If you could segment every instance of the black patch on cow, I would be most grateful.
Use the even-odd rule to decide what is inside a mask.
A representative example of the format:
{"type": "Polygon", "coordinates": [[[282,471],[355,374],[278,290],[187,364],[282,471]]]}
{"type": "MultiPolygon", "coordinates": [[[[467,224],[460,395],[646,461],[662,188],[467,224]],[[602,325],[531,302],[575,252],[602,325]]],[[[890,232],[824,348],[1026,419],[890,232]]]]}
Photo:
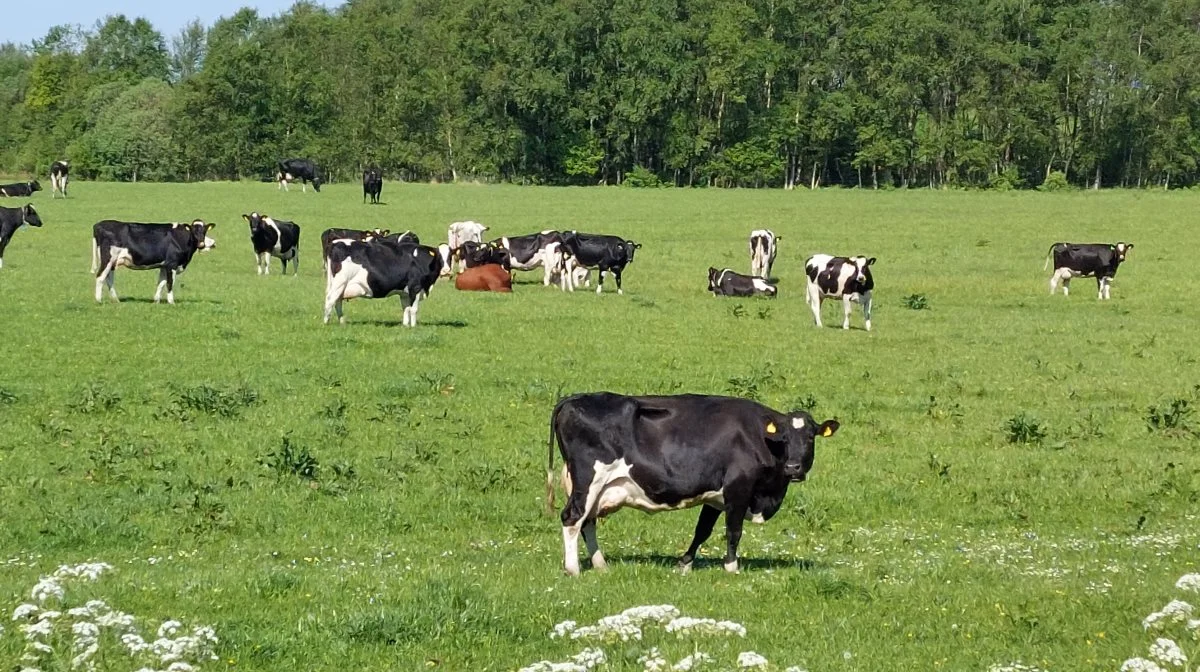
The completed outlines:
{"type": "Polygon", "coordinates": [[[2,267],[5,250],[17,229],[24,225],[42,227],[42,221],[31,203],[19,208],[12,208],[0,207],[0,267],[2,267]]]}

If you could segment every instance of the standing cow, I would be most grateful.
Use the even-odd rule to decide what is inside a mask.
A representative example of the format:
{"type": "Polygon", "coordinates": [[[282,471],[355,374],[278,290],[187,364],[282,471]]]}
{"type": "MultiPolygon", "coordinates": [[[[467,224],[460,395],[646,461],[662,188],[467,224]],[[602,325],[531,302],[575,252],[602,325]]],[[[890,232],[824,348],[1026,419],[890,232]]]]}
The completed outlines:
{"type": "Polygon", "coordinates": [[[363,242],[340,241],[330,247],[324,315],[324,323],[328,323],[332,314],[336,312],[339,323],[344,324],[342,301],[358,298],[382,298],[399,293],[403,311],[403,326],[416,327],[420,300],[428,297],[431,288],[440,275],[442,260],[436,249],[422,245],[402,244],[381,241],[363,242]]]}
{"type": "Polygon", "coordinates": [[[459,256],[461,247],[467,242],[482,243],[482,234],[490,228],[474,221],[453,222],[448,228],[448,239],[447,244],[450,251],[450,257],[446,267],[442,269],[445,276],[453,273],[452,262],[457,259],[460,272],[466,268],[465,261],[459,256]]]}
{"type": "Polygon", "coordinates": [[[197,251],[206,251],[215,247],[215,241],[207,235],[217,224],[196,220],[190,224],[174,223],[170,224],[134,223],[106,220],[95,223],[93,229],[93,271],[97,271],[95,290],[96,302],[102,302],[102,288],[106,282],[113,301],[119,301],[114,284],[114,276],[117,268],[124,267],[135,270],[160,269],[159,282],[154,298],[155,303],[159,303],[163,289],[167,289],[168,304],[173,304],[173,288],[176,276],[184,271],[197,251]]]}
{"type": "Polygon", "coordinates": [[[298,274],[298,245],[300,237],[300,227],[292,222],[277,220],[253,211],[250,215],[241,215],[249,224],[251,242],[255,251],[258,275],[269,275],[270,258],[273,256],[280,259],[282,264],[282,273],[286,276],[286,266],[289,260],[293,262],[293,275],[298,274]]]}
{"type": "Polygon", "coordinates": [[[825,298],[839,298],[843,300],[844,314],[843,329],[849,329],[852,302],[858,302],[862,305],[866,330],[871,331],[872,292],[874,285],[870,268],[876,261],[876,257],[836,257],[824,254],[817,254],[808,259],[805,266],[807,278],[806,297],[818,327],[822,326],[820,314],[821,304],[825,298]]]}
{"type": "Polygon", "coordinates": [[[775,235],[770,229],[752,230],[749,240],[749,245],[751,257],[751,276],[756,276],[769,280],[771,276],[772,269],[777,253],[777,243],[783,237],[775,235]]]}
{"type": "Polygon", "coordinates": [[[570,290],[574,291],[574,269],[579,266],[598,269],[597,295],[602,293],[604,278],[606,272],[614,277],[618,295],[623,294],[622,285],[622,276],[624,268],[633,261],[635,250],[640,249],[641,244],[614,236],[571,232],[562,233],[560,246],[561,254],[570,259],[566,262],[567,272],[565,276],[570,290]]]}
{"type": "Polygon", "coordinates": [[[371,204],[379,204],[381,192],[383,184],[381,173],[378,168],[371,168],[363,172],[363,192],[364,203],[370,198],[371,204]]]}
{"type": "Polygon", "coordinates": [[[596,537],[596,520],[625,506],[649,513],[703,506],[691,544],[678,565],[686,572],[724,511],[727,549],[724,564],[726,571],[738,572],[738,548],[745,519],[762,524],[778,513],[790,483],[804,481],[814,462],[814,438],[833,436],[840,424],[834,419],[817,424],[809,413],[800,410],[784,414],[748,399],[687,394],[675,396],[628,396],[603,392],[571,396],[559,402],[551,414],[547,479],[547,505],[553,508],[554,444],[557,439],[563,461],[562,480],[568,499],[561,513],[565,572],[571,576],[579,575],[578,538],[582,535],[594,569],[607,568],[596,537]]]}
{"type": "Polygon", "coordinates": [[[1064,297],[1069,295],[1069,283],[1073,277],[1095,276],[1098,286],[1098,299],[1110,299],[1110,287],[1120,264],[1124,261],[1129,250],[1134,246],[1130,243],[1120,242],[1113,244],[1076,244],[1059,242],[1052,245],[1049,249],[1044,271],[1053,257],[1054,272],[1050,280],[1050,293],[1054,295],[1058,283],[1061,279],[1064,297]]]}
{"type": "Polygon", "coordinates": [[[63,198],[67,198],[67,189],[69,178],[69,165],[67,161],[60,160],[52,163],[50,168],[50,172],[52,187],[52,200],[57,192],[61,194],[63,198]]]}
{"type": "Polygon", "coordinates": [[[309,182],[313,185],[314,191],[319,192],[322,181],[317,175],[317,168],[311,160],[305,159],[285,159],[278,163],[277,177],[279,188],[289,192],[288,182],[298,180],[302,182],[302,192],[306,192],[306,187],[309,182]]]}
{"type": "Polygon", "coordinates": [[[36,227],[42,227],[42,222],[39,216],[30,203],[20,208],[10,208],[0,207],[0,268],[3,268],[3,258],[5,250],[15,232],[24,225],[36,227]]]}

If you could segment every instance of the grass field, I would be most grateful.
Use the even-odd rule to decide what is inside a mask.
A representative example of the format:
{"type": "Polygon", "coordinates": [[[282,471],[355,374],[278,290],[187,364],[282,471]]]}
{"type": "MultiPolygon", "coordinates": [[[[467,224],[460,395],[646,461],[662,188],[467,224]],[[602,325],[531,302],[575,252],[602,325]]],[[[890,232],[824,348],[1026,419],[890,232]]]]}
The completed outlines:
{"type": "MultiPolygon", "coordinates": [[[[744,624],[746,636],[683,638],[648,625],[642,641],[605,642],[603,671],[642,670],[652,645],[671,663],[699,650],[718,659],[709,669],[734,669],[739,652],[757,651],[777,670],[982,670],[1019,661],[1046,670],[1114,670],[1153,641],[1141,619],[1181,594],[1174,581],[1200,564],[1200,418],[1187,416],[1200,399],[1195,291],[1189,261],[1200,244],[1195,195],[1186,193],[985,194],[583,189],[385,185],[383,207],[362,206],[357,185],[329,185],[320,194],[280,193],[270,184],[125,185],[74,183],[69,201],[33,198],[46,226],[16,232],[0,279],[0,668],[70,669],[72,638],[57,629],[51,652],[23,662],[27,642],[9,614],[59,565],[102,560],[114,570],[66,584],[65,608],[96,598],[134,615],[147,640],[164,619],[212,627],[220,641],[203,670],[515,670],[540,660],[566,661],[589,643],[547,636],[564,619],[584,624],[638,605],[672,604],[685,614],[744,624]],[[746,526],[740,575],[725,574],[720,526],[689,576],[674,571],[699,512],[615,514],[598,531],[612,570],[565,578],[559,520],[542,512],[548,418],[558,396],[595,389],[632,393],[728,393],[841,420],[841,432],[819,444],[814,470],[766,526],[746,526]],[[625,295],[564,294],[526,273],[512,296],[457,293],[448,282],[436,285],[415,329],[403,329],[398,299],[349,302],[346,327],[323,326],[319,234],[326,227],[414,229],[426,243],[442,242],[449,221],[480,220],[497,236],[562,227],[621,235],[644,244],[625,276],[625,295]],[[115,282],[124,302],[95,304],[89,258],[91,225],[100,218],[167,221],[197,218],[216,222],[217,249],[197,257],[176,287],[176,306],[151,304],[157,273],[120,271],[115,282]],[[816,329],[803,299],[803,259],[815,252],[877,256],[874,332],[840,330],[840,305],[826,303],[825,329],[816,329]],[[1076,279],[1071,298],[1048,296],[1044,254],[1054,241],[1115,242],[1136,243],[1106,302],[1097,302],[1094,280],[1076,279]],[[760,226],[780,234],[779,299],[714,299],[704,290],[709,265],[748,271],[747,233],[760,226]],[[243,214],[255,210],[302,225],[300,276],[257,277],[243,214]]],[[[133,670],[157,658],[131,659],[110,632],[92,659],[98,670],[133,670]]]]}

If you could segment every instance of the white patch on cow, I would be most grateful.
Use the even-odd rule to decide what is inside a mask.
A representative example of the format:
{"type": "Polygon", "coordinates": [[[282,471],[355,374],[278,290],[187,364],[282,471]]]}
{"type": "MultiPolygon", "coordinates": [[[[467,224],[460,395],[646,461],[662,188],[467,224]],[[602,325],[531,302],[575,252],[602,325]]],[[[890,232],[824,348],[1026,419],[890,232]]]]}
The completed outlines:
{"type": "Polygon", "coordinates": [[[564,547],[564,567],[565,573],[571,576],[579,576],[580,572],[580,568],[578,554],[578,542],[580,531],[578,524],[570,526],[563,526],[562,530],[564,547]]]}
{"type": "Polygon", "coordinates": [[[760,278],[756,277],[752,279],[752,283],[755,289],[758,291],[770,294],[775,292],[776,288],[760,278]]]}
{"type": "Polygon", "coordinates": [[[324,316],[323,321],[327,324],[332,313],[336,311],[339,323],[344,324],[344,318],[342,310],[342,301],[363,297],[373,297],[368,282],[368,272],[362,265],[350,260],[344,260],[338,273],[328,276],[324,316]]]}
{"type": "Polygon", "coordinates": [[[1062,282],[1064,296],[1069,296],[1069,285],[1071,280],[1074,275],[1072,269],[1064,267],[1055,269],[1054,273],[1050,280],[1050,293],[1053,295],[1056,291],[1058,283],[1062,282]]]}
{"type": "Polygon", "coordinates": [[[759,229],[750,232],[751,270],[751,275],[765,278],[769,278],[777,250],[776,237],[772,231],[767,229],[759,229]],[[767,242],[763,248],[756,247],[754,239],[759,237],[766,238],[767,242]]]}
{"type": "Polygon", "coordinates": [[[641,486],[636,483],[630,476],[631,465],[623,458],[610,464],[604,464],[598,461],[594,465],[595,474],[589,489],[588,517],[601,517],[625,507],[633,508],[648,513],[683,509],[706,503],[716,508],[724,508],[723,490],[710,491],[691,498],[687,498],[675,504],[667,504],[655,502],[649,498],[641,486]]]}
{"type": "Polygon", "coordinates": [[[799,417],[792,418],[792,424],[794,428],[799,429],[805,427],[805,422],[803,418],[799,417]]]}
{"type": "MultiPolygon", "coordinates": [[[[458,250],[465,242],[472,241],[481,244],[483,231],[488,231],[488,227],[474,221],[453,222],[448,229],[448,244],[452,250],[458,250]]],[[[465,259],[459,258],[459,273],[466,270],[465,259]]]]}
{"type": "Polygon", "coordinates": [[[734,573],[739,573],[739,568],[738,561],[739,560],[735,559],[731,561],[724,563],[724,568],[727,572],[734,573]]]}
{"type": "Polygon", "coordinates": [[[761,511],[753,514],[750,518],[751,522],[755,524],[765,524],[765,520],[761,511]]]}
{"type": "Polygon", "coordinates": [[[451,264],[452,258],[452,251],[449,244],[440,244],[437,249],[442,261],[442,267],[438,275],[449,277],[453,273],[451,264]]]}

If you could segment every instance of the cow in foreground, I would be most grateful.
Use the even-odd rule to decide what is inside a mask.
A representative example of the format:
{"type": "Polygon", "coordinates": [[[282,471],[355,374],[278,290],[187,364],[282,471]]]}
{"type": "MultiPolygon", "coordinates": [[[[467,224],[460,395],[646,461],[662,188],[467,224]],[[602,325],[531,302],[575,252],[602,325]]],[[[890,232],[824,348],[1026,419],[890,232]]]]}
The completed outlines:
{"type": "Polygon", "coordinates": [[[777,243],[783,237],[775,235],[770,229],[752,230],[749,240],[751,259],[751,275],[770,280],[773,265],[777,254],[777,243]]]}
{"type": "Polygon", "coordinates": [[[625,267],[633,261],[635,251],[642,246],[638,243],[623,239],[616,236],[579,233],[573,231],[563,233],[560,248],[563,255],[571,258],[566,261],[566,277],[569,290],[574,291],[574,269],[579,266],[598,269],[597,295],[603,292],[604,277],[606,272],[614,277],[618,294],[623,294],[622,285],[622,274],[625,267]]]}
{"type": "MultiPolygon", "coordinates": [[[[466,268],[465,261],[458,256],[461,247],[467,242],[481,243],[483,233],[488,230],[488,227],[477,222],[471,221],[453,222],[448,228],[448,237],[447,244],[451,253],[450,263],[458,259],[460,272],[466,268]]],[[[449,264],[444,270],[444,274],[448,275],[454,273],[449,264]]]]}
{"type": "Polygon", "coordinates": [[[799,410],[785,415],[748,399],[698,395],[634,397],[604,392],[571,396],[559,402],[551,415],[547,480],[547,505],[553,508],[554,444],[557,439],[563,461],[562,480],[568,499],[561,513],[565,573],[579,575],[578,538],[582,535],[594,569],[607,567],[596,538],[596,520],[625,506],[650,513],[702,506],[692,542],[678,564],[683,571],[689,570],[700,547],[709,537],[719,516],[724,511],[727,549],[724,564],[726,571],[738,572],[738,547],[745,519],[762,524],[778,513],[790,483],[804,481],[813,464],[815,438],[833,436],[840,424],[834,419],[817,424],[809,413],[799,410]]]}
{"type": "Polygon", "coordinates": [[[36,180],[28,182],[0,185],[0,197],[31,197],[34,192],[42,190],[40,183],[36,180]]]}
{"type": "Polygon", "coordinates": [[[1134,246],[1130,243],[1120,242],[1114,244],[1077,244],[1060,242],[1052,245],[1049,250],[1044,270],[1053,257],[1054,272],[1050,280],[1050,293],[1054,294],[1061,279],[1064,297],[1069,295],[1069,284],[1072,278],[1078,276],[1095,276],[1098,286],[1098,299],[1110,299],[1110,287],[1120,264],[1124,261],[1129,250],[1134,246]]]}
{"type": "Polygon", "coordinates": [[[104,219],[93,226],[93,271],[97,272],[95,288],[95,300],[102,303],[102,288],[106,282],[113,301],[119,301],[114,284],[115,270],[121,266],[135,270],[160,269],[159,282],[154,298],[155,303],[160,302],[162,291],[166,287],[168,304],[174,304],[173,287],[177,275],[185,270],[197,251],[206,251],[215,247],[215,242],[208,234],[217,224],[196,220],[189,224],[176,223],[165,224],[131,223],[104,219]]]}
{"type": "Polygon", "coordinates": [[[498,263],[471,266],[455,277],[455,289],[466,291],[486,291],[504,293],[512,292],[512,281],[511,272],[498,263]]]}
{"type": "Polygon", "coordinates": [[[343,301],[358,298],[383,298],[398,293],[403,309],[403,326],[416,327],[420,300],[428,297],[431,288],[440,275],[442,260],[436,249],[425,246],[374,241],[370,242],[340,242],[331,247],[330,252],[324,315],[324,323],[328,323],[332,314],[336,312],[339,323],[345,324],[342,308],[343,301]]]}
{"type": "Polygon", "coordinates": [[[15,232],[23,226],[27,225],[35,227],[42,227],[42,220],[30,203],[20,208],[10,208],[0,207],[0,268],[3,268],[3,259],[4,253],[15,232]]]}
{"type": "Polygon", "coordinates": [[[292,222],[277,220],[253,211],[250,215],[241,215],[249,224],[251,241],[256,255],[257,271],[259,275],[269,275],[270,258],[273,256],[281,260],[283,274],[286,275],[286,267],[289,260],[293,262],[293,275],[298,274],[298,245],[300,237],[300,227],[292,222]]]}
{"type": "Polygon", "coordinates": [[[63,198],[67,198],[67,189],[69,178],[69,165],[67,161],[54,161],[50,168],[50,173],[52,188],[52,198],[54,198],[56,193],[61,194],[63,198]]]}
{"type": "Polygon", "coordinates": [[[278,162],[277,179],[280,189],[289,191],[288,182],[298,180],[302,182],[302,192],[306,192],[306,187],[309,182],[313,185],[314,191],[319,192],[322,181],[317,175],[316,165],[309,159],[286,159],[278,162]]]}
{"type": "Polygon", "coordinates": [[[708,290],[713,292],[714,297],[721,296],[733,296],[744,297],[762,294],[771,297],[775,297],[777,293],[777,287],[771,284],[762,277],[750,276],[739,274],[727,268],[719,270],[710,266],[708,274],[709,285],[708,290]]]}
{"type": "Polygon", "coordinates": [[[823,326],[820,315],[821,305],[826,298],[840,298],[843,302],[844,314],[843,329],[849,329],[852,301],[861,303],[865,321],[865,329],[870,332],[871,324],[872,292],[874,285],[870,268],[876,261],[876,257],[836,257],[818,253],[807,260],[805,266],[807,278],[806,299],[813,313],[816,326],[823,326]]]}
{"type": "Polygon", "coordinates": [[[364,203],[370,198],[371,204],[379,204],[383,182],[381,172],[375,168],[367,169],[363,174],[363,185],[364,203]]]}

